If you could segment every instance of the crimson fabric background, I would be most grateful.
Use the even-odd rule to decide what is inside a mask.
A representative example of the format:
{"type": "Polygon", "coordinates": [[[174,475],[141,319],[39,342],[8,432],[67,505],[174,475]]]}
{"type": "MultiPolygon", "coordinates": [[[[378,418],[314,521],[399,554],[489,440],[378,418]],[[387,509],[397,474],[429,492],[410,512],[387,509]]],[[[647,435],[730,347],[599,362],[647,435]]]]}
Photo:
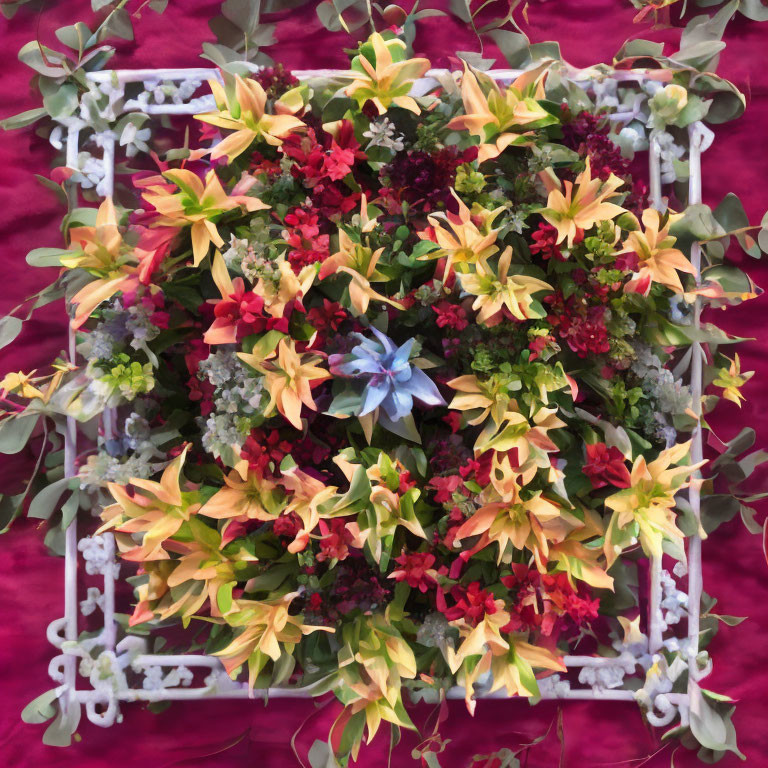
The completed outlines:
{"type": "MultiPolygon", "coordinates": [[[[47,623],[63,614],[63,560],[47,556],[36,522],[20,519],[0,541],[0,755],[7,768],[106,768],[161,768],[278,767],[297,765],[290,738],[308,717],[296,740],[296,750],[304,757],[315,738],[324,737],[336,711],[333,704],[317,712],[313,701],[272,701],[267,708],[259,701],[217,701],[178,703],[156,716],[137,703],[123,706],[124,722],[105,731],[83,720],[80,730],[83,739],[65,750],[41,745],[42,727],[23,724],[18,715],[27,701],[52,686],[46,671],[54,650],[44,638],[47,623]]],[[[441,759],[444,768],[465,768],[473,755],[524,744],[551,729],[546,740],[529,750],[527,768],[560,765],[569,768],[644,764],[648,768],[669,767],[674,745],[643,761],[660,747],[657,735],[644,724],[637,706],[627,703],[546,702],[532,708],[525,700],[479,702],[474,719],[455,701],[440,733],[452,740],[441,759]],[[557,713],[562,708],[561,746],[557,737],[557,713]]],[[[715,670],[705,685],[740,700],[734,721],[750,766],[768,766],[765,635],[768,630],[768,574],[758,538],[747,534],[739,521],[732,521],[704,543],[704,587],[719,599],[717,612],[750,617],[739,628],[721,630],[711,646],[715,670]]],[[[765,66],[768,26],[738,19],[729,25],[720,70],[747,94],[748,106],[744,118],[718,129],[715,145],[704,157],[705,202],[715,205],[730,189],[740,196],[752,221],[758,221],[768,204],[765,139],[768,122],[768,71],[765,66]]],[[[49,173],[53,149],[29,129],[0,135],[0,309],[3,315],[51,278],[25,265],[24,256],[30,248],[59,244],[60,209],[52,194],[38,185],[33,174],[49,173]]],[[[558,40],[566,59],[578,67],[609,60],[627,37],[675,41],[680,31],[650,29],[649,21],[635,26],[629,0],[531,0],[525,29],[533,41],[558,40]]],[[[206,22],[219,13],[219,3],[208,0],[174,0],[162,17],[146,9],[136,25],[136,42],[119,44],[113,67],[200,67],[201,42],[213,39],[206,22]]],[[[53,29],[92,17],[89,0],[24,5],[13,20],[0,20],[0,117],[38,106],[39,95],[29,87],[30,71],[15,59],[19,47],[36,37],[57,47],[53,29]]],[[[764,444],[768,438],[768,334],[766,327],[768,301],[764,297],[716,317],[733,334],[759,337],[740,348],[744,369],[758,372],[745,389],[749,402],[740,410],[726,401],[713,424],[721,438],[730,439],[744,425],[754,426],[764,444]]],[[[326,33],[310,7],[279,14],[278,43],[269,53],[291,68],[344,67],[347,36],[326,33]]],[[[14,346],[0,353],[0,373],[42,366],[65,346],[66,326],[62,309],[54,305],[39,313],[14,346]]],[[[423,22],[414,48],[440,66],[448,53],[477,47],[469,31],[453,19],[435,18],[423,22]]],[[[0,459],[0,489],[16,492],[32,461],[30,454],[0,459]]],[[[372,747],[363,749],[358,765],[370,768],[387,766],[388,739],[384,731],[372,747]]],[[[392,766],[408,768],[416,738],[408,733],[393,755],[392,766]]],[[[768,265],[745,258],[754,280],[768,288],[768,265]]],[[[693,754],[681,749],[673,756],[676,768],[699,765],[693,754]]],[[[731,754],[720,763],[725,768],[742,764],[731,754]]],[[[423,723],[432,708],[418,710],[416,722],[423,723]]],[[[765,473],[752,484],[765,487],[765,473]]]]}

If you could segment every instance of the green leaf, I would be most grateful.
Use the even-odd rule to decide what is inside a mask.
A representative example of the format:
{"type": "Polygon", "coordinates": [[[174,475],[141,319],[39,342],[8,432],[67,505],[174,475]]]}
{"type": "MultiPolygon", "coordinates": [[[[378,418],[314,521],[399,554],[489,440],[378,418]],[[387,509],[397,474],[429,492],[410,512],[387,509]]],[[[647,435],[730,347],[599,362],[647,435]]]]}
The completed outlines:
{"type": "Polygon", "coordinates": [[[72,251],[59,248],[36,248],[29,252],[26,257],[27,264],[34,267],[61,267],[60,257],[67,255],[72,255],[72,251]]]}
{"type": "Polygon", "coordinates": [[[59,710],[54,720],[45,731],[42,741],[45,745],[52,746],[66,747],[70,745],[80,719],[81,709],[79,702],[75,701],[70,701],[64,708],[59,701],[59,710]]]}
{"type": "Polygon", "coordinates": [[[255,32],[259,24],[261,8],[261,4],[260,0],[226,0],[222,4],[221,9],[222,15],[240,29],[243,33],[249,37],[255,32]]]}
{"type": "Polygon", "coordinates": [[[28,517],[46,520],[50,518],[54,511],[61,496],[68,488],[71,479],[64,477],[44,487],[35,497],[30,504],[28,512],[28,517]]]}
{"type": "Polygon", "coordinates": [[[130,15],[124,8],[119,8],[109,15],[100,35],[100,39],[110,36],[115,36],[122,39],[130,41],[134,40],[134,34],[133,27],[130,15]]]}
{"type": "Polygon", "coordinates": [[[91,6],[94,13],[99,11],[115,2],[115,0],[91,0],[91,6]]]}
{"type": "Polygon", "coordinates": [[[43,75],[54,78],[65,76],[69,71],[62,65],[67,61],[65,56],[39,44],[37,41],[30,41],[21,48],[18,54],[18,59],[23,63],[43,75]]]}
{"type": "Polygon", "coordinates": [[[11,496],[4,495],[0,497],[0,534],[7,532],[15,519],[21,514],[26,493],[22,493],[17,495],[11,496]]]}
{"type": "Polygon", "coordinates": [[[25,111],[16,115],[0,120],[0,127],[4,130],[14,130],[25,127],[32,124],[48,114],[46,109],[40,107],[25,111]]]}
{"type": "Polygon", "coordinates": [[[77,109],[79,105],[77,86],[67,83],[57,88],[49,95],[44,98],[43,103],[45,108],[52,117],[57,119],[71,116],[77,109]]]}
{"type": "Polygon", "coordinates": [[[739,5],[739,11],[748,18],[754,21],[768,21],[768,6],[766,6],[759,0],[740,0],[739,5]]]}
{"type": "MultiPolygon", "coordinates": [[[[92,33],[88,26],[82,22],[76,22],[74,25],[62,27],[56,30],[55,34],[58,40],[71,49],[78,52],[78,57],[82,57],[87,42],[90,38],[92,33]]],[[[96,3],[96,0],[91,1],[96,3]]]]}
{"type": "Polygon", "coordinates": [[[22,320],[9,314],[0,320],[0,348],[3,348],[15,340],[21,331],[23,326],[22,320]]]}
{"type": "Polygon", "coordinates": [[[25,447],[39,419],[39,414],[26,415],[22,415],[4,419],[0,424],[0,453],[7,454],[17,454],[25,447]]]}
{"type": "Polygon", "coordinates": [[[232,608],[232,591],[237,582],[231,581],[220,586],[217,592],[217,602],[220,612],[225,614],[232,608]]]}
{"type": "Polygon", "coordinates": [[[59,689],[55,688],[45,692],[31,701],[22,711],[21,718],[25,723],[32,724],[40,724],[49,720],[55,716],[59,708],[58,703],[59,689]]]}

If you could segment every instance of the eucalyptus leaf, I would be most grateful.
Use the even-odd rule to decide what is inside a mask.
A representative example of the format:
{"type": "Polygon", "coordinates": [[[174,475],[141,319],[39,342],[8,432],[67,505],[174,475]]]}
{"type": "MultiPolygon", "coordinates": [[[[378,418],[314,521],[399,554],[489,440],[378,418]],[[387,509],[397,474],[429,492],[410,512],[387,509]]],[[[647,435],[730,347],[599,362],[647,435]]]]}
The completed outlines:
{"type": "Polygon", "coordinates": [[[23,415],[9,417],[0,422],[0,453],[7,454],[17,454],[25,447],[39,419],[39,414],[23,415]]]}
{"type": "Polygon", "coordinates": [[[27,254],[26,259],[27,264],[34,267],[61,267],[61,257],[67,255],[72,255],[72,251],[66,249],[45,247],[46,248],[38,248],[34,249],[27,254]]]}
{"type": "Polygon", "coordinates": [[[32,124],[49,113],[45,109],[41,107],[25,111],[16,115],[0,120],[0,126],[4,130],[14,130],[25,127],[32,124]]]}
{"type": "Polygon", "coordinates": [[[23,326],[22,319],[9,315],[0,319],[0,348],[5,347],[16,339],[21,331],[23,326]]]}
{"type": "Polygon", "coordinates": [[[64,477],[44,487],[34,498],[30,504],[28,512],[28,517],[45,520],[49,519],[53,513],[62,494],[69,488],[70,478],[64,477]]]}

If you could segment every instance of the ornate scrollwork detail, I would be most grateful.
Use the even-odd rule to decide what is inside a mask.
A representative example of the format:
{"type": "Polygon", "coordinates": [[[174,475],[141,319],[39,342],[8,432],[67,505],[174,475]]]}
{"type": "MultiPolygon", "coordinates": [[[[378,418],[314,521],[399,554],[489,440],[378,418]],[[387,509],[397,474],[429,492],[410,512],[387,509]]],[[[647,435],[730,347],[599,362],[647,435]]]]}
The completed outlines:
{"type": "Polygon", "coordinates": [[[83,538],[78,543],[78,550],[82,553],[85,563],[85,571],[90,575],[102,575],[106,578],[116,579],[119,575],[120,565],[114,559],[112,546],[108,542],[107,538],[113,534],[100,534],[83,538]]]}

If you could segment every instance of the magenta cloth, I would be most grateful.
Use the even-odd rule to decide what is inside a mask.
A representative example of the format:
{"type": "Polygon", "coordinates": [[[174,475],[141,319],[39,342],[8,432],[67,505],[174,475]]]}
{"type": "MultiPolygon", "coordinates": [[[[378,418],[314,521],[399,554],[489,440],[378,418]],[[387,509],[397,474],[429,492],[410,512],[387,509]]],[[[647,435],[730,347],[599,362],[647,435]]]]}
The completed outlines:
{"type": "MultiPolygon", "coordinates": [[[[272,701],[266,710],[261,702],[223,700],[174,704],[158,716],[139,704],[123,705],[124,722],[104,731],[83,719],[79,731],[83,739],[65,750],[41,745],[43,727],[22,724],[19,711],[35,696],[52,687],[46,669],[54,651],[44,638],[47,623],[63,615],[63,560],[47,556],[35,521],[20,520],[0,541],[0,592],[3,606],[0,627],[0,755],[6,768],[199,768],[281,768],[298,764],[290,740],[304,721],[295,748],[304,757],[315,738],[323,738],[336,711],[333,704],[317,713],[313,701],[272,701]]],[[[551,729],[547,738],[528,752],[527,768],[636,765],[660,748],[659,735],[643,723],[638,707],[630,703],[546,702],[533,707],[523,700],[479,702],[474,719],[466,713],[463,702],[453,702],[441,733],[452,740],[441,757],[443,768],[466,768],[473,755],[525,744],[551,729]],[[556,720],[559,708],[562,712],[562,753],[556,720]]],[[[768,766],[765,638],[768,631],[767,572],[759,541],[734,520],[704,543],[704,588],[718,598],[717,613],[750,617],[736,629],[723,628],[710,646],[715,669],[704,685],[739,700],[734,722],[749,765],[768,766]]],[[[740,196],[752,221],[757,223],[768,205],[766,135],[768,120],[768,69],[765,65],[768,25],[735,20],[729,27],[720,72],[738,84],[749,99],[745,117],[718,130],[715,145],[704,157],[705,201],[714,205],[731,189],[740,196]]],[[[58,228],[62,212],[52,194],[36,183],[33,174],[48,174],[54,152],[29,129],[0,135],[0,239],[3,264],[0,315],[43,286],[48,278],[25,265],[24,256],[30,248],[60,245],[58,228]]],[[[558,40],[565,58],[578,67],[609,60],[629,36],[666,41],[676,38],[674,30],[651,30],[649,21],[635,26],[629,0],[561,0],[544,3],[531,0],[526,29],[533,41],[558,40]]],[[[136,25],[137,42],[120,44],[112,66],[128,68],[204,66],[198,56],[203,41],[213,39],[206,22],[218,13],[218,1],[186,0],[173,3],[162,17],[146,9],[136,25]]],[[[24,5],[12,21],[0,20],[0,117],[38,106],[38,94],[29,87],[30,71],[16,60],[17,49],[36,37],[56,48],[53,29],[92,17],[89,0],[24,5]]],[[[753,426],[764,443],[768,437],[766,299],[758,299],[717,317],[731,333],[759,338],[741,346],[742,369],[758,371],[745,390],[749,402],[740,410],[726,402],[713,424],[721,438],[730,439],[744,425],[753,426]]],[[[310,7],[281,13],[275,58],[294,68],[344,67],[347,36],[326,33],[310,7]]],[[[0,352],[0,372],[43,366],[65,346],[66,327],[62,308],[57,305],[40,312],[11,350],[0,352]]],[[[432,19],[424,22],[414,48],[438,65],[448,52],[477,47],[469,31],[453,19],[432,19]]],[[[2,491],[14,491],[31,466],[32,456],[2,457],[2,491]]],[[[387,766],[388,741],[384,728],[372,747],[363,749],[358,764],[367,768],[387,766]]],[[[398,768],[419,764],[409,756],[417,737],[406,733],[390,763],[398,768]]],[[[668,768],[674,744],[642,763],[647,768],[668,768]]],[[[745,257],[754,280],[768,288],[768,267],[745,257]]],[[[693,754],[682,748],[673,756],[676,768],[700,765],[693,754]]],[[[742,764],[730,754],[719,764],[725,768],[742,764]]],[[[416,720],[421,726],[431,709],[417,710],[416,720]]],[[[765,472],[753,486],[765,485],[765,472]]]]}

